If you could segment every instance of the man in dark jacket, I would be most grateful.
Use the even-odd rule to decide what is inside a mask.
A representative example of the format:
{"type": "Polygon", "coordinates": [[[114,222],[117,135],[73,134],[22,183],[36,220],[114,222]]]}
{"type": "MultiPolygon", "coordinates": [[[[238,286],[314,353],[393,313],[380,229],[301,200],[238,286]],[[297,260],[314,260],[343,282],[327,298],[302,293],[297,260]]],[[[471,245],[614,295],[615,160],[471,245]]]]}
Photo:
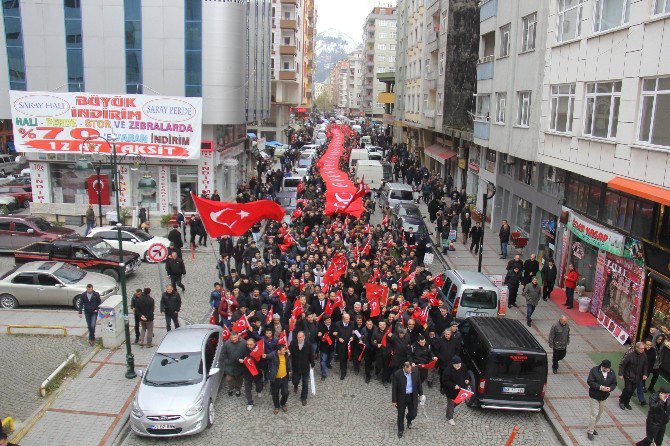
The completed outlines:
{"type": "Polygon", "coordinates": [[[605,406],[605,401],[616,387],[617,383],[615,374],[611,369],[611,362],[608,360],[603,360],[600,365],[592,368],[587,379],[587,385],[589,386],[590,408],[590,419],[587,432],[588,439],[592,441],[597,433],[595,428],[601,416],[605,406]]]}
{"type": "Polygon", "coordinates": [[[643,342],[637,342],[634,348],[627,353],[622,360],[619,366],[619,379],[624,380],[624,388],[619,399],[619,407],[623,410],[627,409],[632,411],[632,407],[628,404],[640,381],[645,381],[647,377],[647,359],[643,342]]]}
{"type": "Polygon", "coordinates": [[[398,438],[402,437],[404,433],[404,420],[406,411],[407,428],[411,429],[413,421],[417,415],[419,399],[423,394],[422,384],[419,375],[418,369],[412,367],[410,362],[406,361],[401,368],[396,371],[392,377],[392,404],[397,410],[397,416],[398,438]]]}
{"type": "Polygon", "coordinates": [[[451,426],[455,425],[455,421],[453,420],[455,405],[454,399],[457,397],[461,389],[466,388],[470,383],[468,379],[468,371],[462,362],[461,358],[457,355],[454,355],[451,361],[451,366],[447,368],[444,372],[441,380],[444,394],[447,398],[446,419],[451,426]]]}
{"type": "Polygon", "coordinates": [[[364,367],[365,375],[365,382],[369,383],[371,379],[371,375],[380,339],[379,329],[375,327],[372,319],[367,319],[361,334],[361,341],[365,347],[363,351],[365,368],[364,367]]]}
{"type": "Polygon", "coordinates": [[[173,252],[170,258],[167,259],[165,266],[167,274],[171,280],[172,287],[176,289],[178,285],[184,293],[185,287],[182,283],[182,276],[186,274],[185,264],[182,259],[178,256],[177,252],[173,252]]]}
{"type": "Polygon", "coordinates": [[[471,239],[470,252],[474,251],[476,255],[479,251],[480,247],[480,243],[483,232],[480,222],[476,222],[475,226],[470,229],[469,235],[471,239]]]}
{"type": "Polygon", "coordinates": [[[139,346],[144,346],[148,348],[152,346],[154,323],[154,315],[155,303],[150,294],[152,289],[146,287],[136,303],[136,311],[138,312],[140,321],[141,328],[139,342],[139,346]],[[146,345],[145,342],[145,334],[146,336],[146,345]]]}
{"type": "Polygon", "coordinates": [[[462,218],[461,222],[462,240],[464,246],[467,242],[472,225],[472,220],[469,213],[465,213],[463,217],[462,218]]]}
{"type": "Polygon", "coordinates": [[[670,418],[670,406],[667,399],[670,395],[670,390],[666,387],[661,387],[658,394],[651,394],[649,402],[649,410],[646,421],[646,437],[636,444],[639,446],[647,446],[653,444],[659,446],[663,444],[663,440],[667,424],[670,418]]]}
{"type": "Polygon", "coordinates": [[[323,320],[318,326],[317,337],[319,341],[320,360],[321,380],[325,381],[327,374],[327,370],[332,368],[331,364],[332,360],[335,342],[336,339],[334,335],[334,326],[330,315],[324,313],[323,320]]]}
{"type": "Polygon", "coordinates": [[[350,322],[350,317],[348,313],[344,313],[341,321],[336,324],[333,334],[334,334],[336,341],[336,348],[340,363],[340,379],[344,380],[347,374],[348,358],[348,351],[349,343],[354,341],[353,338],[353,333],[354,325],[350,322]]]}
{"type": "Polygon", "coordinates": [[[179,328],[180,326],[178,319],[178,313],[181,307],[181,297],[172,285],[168,285],[165,292],[162,295],[160,303],[160,312],[165,315],[166,323],[166,330],[171,331],[171,322],[174,322],[175,328],[179,328]]]}
{"type": "Polygon", "coordinates": [[[270,389],[274,407],[273,411],[274,415],[278,414],[280,407],[284,412],[288,412],[286,404],[289,396],[288,384],[291,371],[291,361],[287,351],[286,344],[279,345],[277,352],[276,350],[267,355],[268,369],[268,377],[270,384],[270,389]],[[279,396],[281,391],[281,400],[279,396]]]}
{"type": "Polygon", "coordinates": [[[241,342],[238,332],[231,331],[230,339],[223,344],[221,354],[223,369],[225,375],[225,379],[228,385],[228,395],[232,396],[234,391],[239,398],[241,393],[242,379],[243,367],[244,369],[243,361],[247,354],[247,347],[245,342],[241,342]]]}
{"type": "Polygon", "coordinates": [[[177,253],[178,257],[182,258],[182,251],[183,243],[180,232],[178,228],[178,224],[175,224],[168,234],[167,239],[172,243],[174,251],[177,253]]]}
{"type": "Polygon", "coordinates": [[[533,312],[534,314],[535,309],[538,304],[541,297],[541,289],[538,283],[537,277],[534,276],[528,284],[524,287],[523,296],[525,297],[527,306],[527,326],[531,328],[532,317],[533,312]]]}
{"type": "Polygon", "coordinates": [[[308,388],[309,384],[310,370],[314,365],[312,350],[308,342],[306,341],[304,332],[297,332],[296,339],[294,339],[289,348],[290,355],[292,362],[292,380],[294,387],[294,392],[297,392],[298,385],[302,380],[301,401],[303,406],[307,405],[308,388]]]}
{"type": "Polygon", "coordinates": [[[392,373],[401,368],[402,368],[403,364],[410,359],[411,345],[405,328],[399,327],[396,334],[389,334],[388,338],[391,351],[391,361],[390,368],[392,373]]]}
{"type": "Polygon", "coordinates": [[[499,232],[499,236],[501,248],[501,258],[506,260],[507,254],[507,247],[509,242],[510,234],[510,227],[507,222],[507,220],[503,220],[499,232]]]}
{"type": "Polygon", "coordinates": [[[532,278],[536,276],[539,271],[539,263],[536,258],[536,254],[531,254],[530,258],[524,262],[523,267],[523,286],[531,282],[532,278]]]}
{"type": "Polygon", "coordinates": [[[89,345],[94,345],[95,341],[95,331],[99,307],[102,303],[101,298],[99,293],[95,291],[92,284],[87,284],[85,292],[80,295],[81,303],[78,310],[80,319],[83,311],[88,331],[88,339],[89,345]]]}
{"type": "Polygon", "coordinates": [[[565,357],[567,352],[567,347],[570,341],[570,329],[567,317],[564,315],[560,317],[558,322],[554,324],[550,330],[548,340],[549,347],[553,349],[552,360],[552,372],[556,375],[559,365],[559,361],[565,357]]]}
{"type": "Polygon", "coordinates": [[[516,299],[518,294],[518,290],[522,279],[521,273],[518,266],[515,265],[512,269],[508,271],[506,275],[503,283],[508,286],[508,305],[511,309],[511,307],[516,307],[516,299]]]}
{"type": "Polygon", "coordinates": [[[543,290],[543,294],[542,298],[546,301],[550,296],[550,295],[553,290],[557,276],[557,269],[552,258],[542,267],[541,273],[543,290]]]}
{"type": "Polygon", "coordinates": [[[443,383],[442,378],[445,371],[449,366],[450,368],[452,358],[460,351],[461,344],[453,338],[453,333],[448,327],[443,333],[442,337],[435,344],[439,347],[435,353],[438,358],[438,363],[441,386],[441,390],[443,390],[443,383]]]}

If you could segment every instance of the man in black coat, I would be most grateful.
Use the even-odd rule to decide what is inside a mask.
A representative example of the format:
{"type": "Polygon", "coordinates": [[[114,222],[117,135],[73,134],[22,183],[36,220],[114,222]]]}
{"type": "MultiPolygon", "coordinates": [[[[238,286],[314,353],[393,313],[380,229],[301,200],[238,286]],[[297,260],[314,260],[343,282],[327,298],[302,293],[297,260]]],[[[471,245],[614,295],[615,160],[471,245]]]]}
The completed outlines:
{"type": "Polygon", "coordinates": [[[396,371],[392,377],[392,405],[397,408],[397,416],[398,438],[402,437],[404,433],[404,420],[406,411],[407,427],[410,430],[412,426],[412,421],[416,418],[418,409],[419,398],[423,395],[423,391],[418,369],[412,367],[410,362],[406,361],[401,368],[396,371]]]}
{"type": "Polygon", "coordinates": [[[503,220],[499,232],[499,236],[501,247],[501,258],[506,260],[507,254],[507,248],[509,241],[511,233],[510,227],[507,222],[507,220],[503,220]]]}
{"type": "Polygon", "coordinates": [[[152,347],[154,324],[154,317],[155,303],[150,294],[152,289],[148,288],[145,288],[137,300],[136,305],[136,310],[139,316],[141,330],[139,340],[139,345],[141,346],[152,347]],[[146,335],[146,344],[144,343],[146,335]]]}
{"type": "Polygon", "coordinates": [[[513,268],[508,271],[506,275],[504,280],[504,284],[508,286],[508,307],[516,307],[516,299],[518,294],[518,290],[522,279],[522,276],[518,266],[515,265],[513,268]]]}
{"type": "Polygon", "coordinates": [[[297,392],[298,385],[302,380],[301,401],[303,406],[307,405],[307,400],[310,372],[310,368],[314,366],[312,351],[311,347],[305,338],[305,333],[300,331],[296,333],[296,337],[291,344],[289,348],[292,370],[292,380],[294,387],[294,392],[297,392]]]}
{"type": "Polygon", "coordinates": [[[601,416],[605,406],[605,401],[616,387],[617,383],[615,374],[611,369],[611,362],[608,360],[603,360],[600,365],[592,368],[587,379],[587,385],[589,386],[590,408],[590,419],[587,432],[588,439],[592,441],[597,433],[595,427],[601,416]]]}
{"type": "Polygon", "coordinates": [[[670,394],[670,390],[666,387],[661,387],[658,393],[650,395],[649,404],[649,410],[646,421],[646,437],[636,444],[639,446],[647,446],[653,444],[659,446],[663,444],[663,440],[667,424],[670,418],[670,407],[668,401],[670,394]]]}
{"type": "Polygon", "coordinates": [[[457,340],[453,338],[453,333],[448,327],[443,333],[442,337],[434,343],[439,347],[435,353],[438,358],[438,364],[441,384],[440,389],[443,390],[444,386],[442,380],[445,370],[451,366],[452,358],[459,353],[462,344],[457,340]]]}
{"type": "Polygon", "coordinates": [[[166,330],[171,331],[171,322],[174,322],[175,328],[179,328],[180,326],[178,319],[178,314],[181,307],[181,297],[172,285],[168,285],[165,292],[162,295],[160,303],[160,312],[164,313],[166,321],[166,330]]]}
{"type": "Polygon", "coordinates": [[[635,391],[640,380],[645,381],[647,377],[647,357],[645,353],[645,344],[642,342],[637,342],[634,348],[629,351],[623,358],[619,366],[619,378],[624,381],[624,388],[619,399],[619,407],[623,410],[627,409],[632,411],[632,407],[629,404],[631,398],[635,391]]]}
{"type": "Polygon", "coordinates": [[[543,286],[543,294],[542,298],[546,301],[550,295],[553,290],[557,276],[557,269],[552,258],[542,267],[541,274],[543,286]]]}
{"type": "Polygon", "coordinates": [[[535,277],[539,271],[539,263],[536,258],[536,254],[531,254],[530,258],[524,262],[523,267],[523,284],[524,286],[532,281],[533,277],[535,277]]]}
{"type": "Polygon", "coordinates": [[[89,345],[93,345],[95,342],[95,331],[99,307],[102,303],[100,295],[96,290],[95,292],[92,284],[87,284],[85,292],[80,295],[81,304],[78,309],[79,316],[81,319],[83,311],[85,318],[88,331],[88,339],[89,345]]]}
{"type": "Polygon", "coordinates": [[[468,379],[468,371],[461,359],[458,355],[454,355],[451,361],[451,365],[445,369],[441,378],[443,390],[447,398],[446,419],[451,426],[455,425],[455,421],[453,420],[455,407],[456,404],[454,400],[459,394],[461,389],[466,389],[470,383],[468,379]]]}
{"type": "Polygon", "coordinates": [[[182,251],[183,243],[182,239],[181,234],[178,228],[178,224],[175,224],[168,234],[167,239],[172,243],[174,251],[177,253],[178,257],[182,258],[182,251]]]}
{"type": "Polygon", "coordinates": [[[476,222],[475,226],[470,229],[469,235],[471,239],[470,252],[474,251],[476,255],[479,251],[481,238],[483,233],[483,230],[480,222],[476,222]]]}
{"type": "Polygon", "coordinates": [[[353,336],[354,324],[350,321],[350,317],[348,313],[344,313],[342,316],[342,320],[335,325],[335,328],[333,333],[336,339],[336,348],[340,363],[340,379],[344,380],[347,373],[349,343],[353,341],[353,336]]]}
{"type": "Polygon", "coordinates": [[[171,256],[167,260],[165,266],[167,275],[170,277],[172,286],[175,290],[178,285],[181,288],[183,293],[185,291],[185,287],[182,283],[182,276],[186,274],[185,265],[182,259],[178,257],[177,252],[173,252],[171,256]]]}

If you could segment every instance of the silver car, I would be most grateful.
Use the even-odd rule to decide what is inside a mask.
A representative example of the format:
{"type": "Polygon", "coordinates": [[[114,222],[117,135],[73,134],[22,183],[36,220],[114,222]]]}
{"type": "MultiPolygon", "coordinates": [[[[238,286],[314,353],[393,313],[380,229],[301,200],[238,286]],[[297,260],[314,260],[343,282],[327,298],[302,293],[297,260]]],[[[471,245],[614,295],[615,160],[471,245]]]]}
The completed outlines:
{"type": "Polygon", "coordinates": [[[153,356],[146,370],[141,373],[141,383],[132,405],[130,424],[132,429],[137,435],[157,437],[170,437],[196,434],[211,426],[215,420],[214,406],[223,374],[219,367],[222,342],[222,327],[206,324],[197,324],[182,327],[169,331],[153,356]]]}
{"type": "Polygon", "coordinates": [[[80,307],[80,296],[86,289],[86,285],[90,283],[94,285],[94,289],[99,292],[102,300],[116,293],[118,289],[116,281],[108,276],[98,273],[87,271],[66,263],[53,261],[36,261],[17,266],[0,277],[0,308],[11,309],[26,305],[57,305],[72,306],[77,309],[80,307]]]}

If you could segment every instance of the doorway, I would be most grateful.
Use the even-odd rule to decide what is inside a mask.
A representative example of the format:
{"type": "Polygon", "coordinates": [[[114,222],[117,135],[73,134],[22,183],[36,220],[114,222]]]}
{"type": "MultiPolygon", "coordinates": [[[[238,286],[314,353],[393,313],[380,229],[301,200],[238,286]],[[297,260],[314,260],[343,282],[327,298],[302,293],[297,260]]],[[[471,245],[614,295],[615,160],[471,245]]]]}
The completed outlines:
{"type": "Polygon", "coordinates": [[[185,175],[187,176],[179,176],[180,200],[180,208],[181,212],[196,212],[195,205],[190,195],[192,192],[197,195],[197,176],[185,175]]]}

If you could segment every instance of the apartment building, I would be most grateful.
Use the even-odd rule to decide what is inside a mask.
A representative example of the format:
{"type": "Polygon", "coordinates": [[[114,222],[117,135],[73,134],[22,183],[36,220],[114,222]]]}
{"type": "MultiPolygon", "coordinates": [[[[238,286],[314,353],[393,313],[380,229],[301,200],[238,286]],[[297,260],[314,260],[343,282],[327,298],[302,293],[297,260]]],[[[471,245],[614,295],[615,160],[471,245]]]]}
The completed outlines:
{"type": "Polygon", "coordinates": [[[349,115],[355,115],[363,113],[362,107],[363,83],[363,49],[357,49],[349,54],[347,58],[348,69],[347,78],[347,98],[346,113],[349,115]]]}
{"type": "Polygon", "coordinates": [[[347,59],[342,59],[335,64],[329,76],[331,91],[331,96],[333,107],[342,110],[346,109],[348,105],[348,80],[349,68],[347,59]]]}
{"type": "Polygon", "coordinates": [[[381,120],[384,113],[384,106],[377,101],[378,95],[386,90],[383,83],[376,79],[376,74],[394,71],[395,66],[397,38],[396,19],[396,7],[374,7],[366,19],[364,27],[363,66],[362,94],[363,110],[366,116],[381,120]]]}
{"type": "Polygon", "coordinates": [[[306,109],[311,109],[315,98],[314,91],[315,56],[314,52],[316,36],[316,23],[317,17],[315,5],[315,0],[306,0],[304,5],[305,13],[303,17],[304,22],[303,31],[303,52],[304,56],[302,60],[303,65],[302,88],[302,99],[300,107],[306,109]]]}
{"type": "MultiPolygon", "coordinates": [[[[157,193],[144,196],[136,186],[145,173],[143,169],[131,169],[126,159],[120,170],[123,184],[120,201],[124,207],[146,207],[153,216],[171,212],[175,207],[185,211],[195,210],[188,192],[217,189],[222,198],[232,198],[239,182],[244,181],[252,163],[252,157],[245,149],[246,125],[249,121],[267,118],[270,108],[270,0],[255,0],[247,2],[217,2],[185,1],[166,4],[128,0],[121,2],[66,0],[24,0],[2,2],[0,30],[4,40],[5,55],[0,59],[0,119],[4,120],[2,142],[5,149],[11,133],[9,90],[136,94],[203,97],[202,149],[200,159],[180,160],[165,158],[148,158],[146,171],[157,183],[157,193]]],[[[46,214],[81,215],[85,212],[89,198],[85,180],[76,176],[73,169],[78,153],[48,155],[28,153],[31,170],[41,172],[44,187],[31,206],[31,212],[46,214]]]]}

